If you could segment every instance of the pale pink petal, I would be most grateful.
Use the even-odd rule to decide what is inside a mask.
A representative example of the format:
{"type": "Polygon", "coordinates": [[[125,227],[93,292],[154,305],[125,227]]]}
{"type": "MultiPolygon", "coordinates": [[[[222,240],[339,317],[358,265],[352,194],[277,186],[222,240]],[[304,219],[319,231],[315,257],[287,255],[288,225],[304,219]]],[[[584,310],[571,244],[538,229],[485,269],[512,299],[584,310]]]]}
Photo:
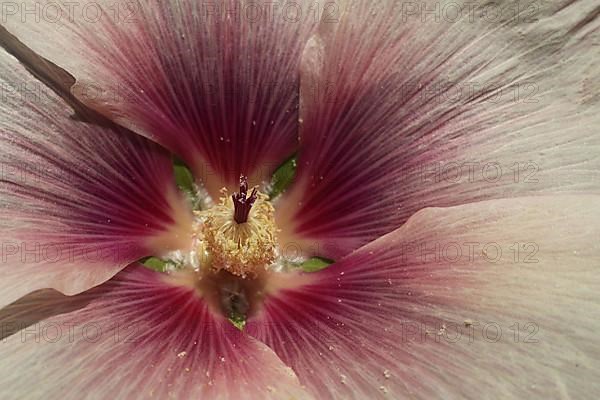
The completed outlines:
{"type": "Polygon", "coordinates": [[[250,2],[230,0],[211,2],[174,1],[133,2],[128,0],[68,2],[50,0],[18,2],[16,10],[4,10],[7,29],[38,53],[69,71],[78,80],[72,92],[81,100],[127,127],[156,141],[183,157],[214,194],[222,186],[237,182],[241,173],[263,179],[297,148],[298,69],[301,52],[322,11],[322,5],[305,0],[288,5],[263,0],[250,2]],[[40,10],[62,8],[60,20],[21,18],[19,13],[25,8],[34,9],[36,3],[40,10]]]}
{"type": "Polygon", "coordinates": [[[248,324],[248,332],[270,346],[296,373],[302,383],[321,399],[430,399],[593,398],[600,388],[595,377],[600,366],[597,338],[598,324],[597,311],[600,304],[599,196],[555,196],[489,201],[448,208],[433,208],[420,211],[401,228],[363,247],[327,269],[310,275],[314,281],[295,288],[287,288],[267,299],[264,311],[248,324]]]}
{"type": "Polygon", "coordinates": [[[78,399],[82,397],[93,399],[136,399],[140,398],[175,399],[273,399],[306,398],[293,373],[264,345],[246,336],[226,320],[213,314],[194,289],[167,283],[163,275],[138,266],[131,266],[100,287],[71,298],[47,291],[31,295],[5,309],[0,316],[3,327],[24,328],[0,343],[0,391],[2,398],[45,398],[78,399]]]}
{"type": "Polygon", "coordinates": [[[43,288],[54,288],[68,294],[78,293],[107,280],[122,268],[139,258],[187,246],[190,240],[189,231],[191,220],[186,213],[185,203],[179,198],[172,174],[171,158],[165,151],[149,141],[131,133],[111,131],[76,121],[71,110],[56,95],[30,75],[13,57],[1,51],[0,83],[3,98],[0,104],[0,208],[0,279],[2,283],[0,305],[5,305],[32,291],[43,288]]]}
{"type": "Polygon", "coordinates": [[[597,5],[594,0],[538,2],[435,2],[348,2],[339,24],[322,23],[321,32],[312,38],[305,51],[302,71],[301,148],[296,186],[279,209],[286,240],[316,239],[319,253],[335,259],[398,227],[419,209],[429,206],[449,206],[484,200],[545,193],[599,192],[600,186],[600,136],[596,130],[600,120],[596,60],[599,55],[597,5]]]}

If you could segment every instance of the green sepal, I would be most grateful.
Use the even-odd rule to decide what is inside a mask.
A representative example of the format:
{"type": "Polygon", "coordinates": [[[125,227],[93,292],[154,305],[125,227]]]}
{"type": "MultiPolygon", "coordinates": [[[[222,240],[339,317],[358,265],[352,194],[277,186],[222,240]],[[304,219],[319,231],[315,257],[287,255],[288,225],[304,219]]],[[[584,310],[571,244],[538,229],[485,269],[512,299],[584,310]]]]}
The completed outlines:
{"type": "Polygon", "coordinates": [[[192,174],[190,169],[179,158],[173,158],[173,165],[175,180],[178,187],[183,191],[191,195],[191,196],[195,196],[196,192],[193,174],[192,174]]]}
{"type": "Polygon", "coordinates": [[[321,270],[325,268],[334,263],[334,261],[332,260],[320,257],[313,257],[298,265],[305,272],[316,272],[321,270]]]}
{"type": "Polygon", "coordinates": [[[243,331],[245,327],[246,323],[246,316],[242,315],[235,314],[231,314],[228,319],[235,327],[241,331],[243,331]]]}
{"type": "Polygon", "coordinates": [[[292,183],[295,177],[297,168],[297,158],[296,154],[294,154],[279,166],[275,171],[272,176],[269,193],[269,199],[272,200],[284,192],[292,183]]]}
{"type": "Polygon", "coordinates": [[[155,257],[147,257],[139,261],[141,264],[148,268],[158,272],[165,272],[166,270],[167,263],[163,260],[159,258],[155,257]]]}

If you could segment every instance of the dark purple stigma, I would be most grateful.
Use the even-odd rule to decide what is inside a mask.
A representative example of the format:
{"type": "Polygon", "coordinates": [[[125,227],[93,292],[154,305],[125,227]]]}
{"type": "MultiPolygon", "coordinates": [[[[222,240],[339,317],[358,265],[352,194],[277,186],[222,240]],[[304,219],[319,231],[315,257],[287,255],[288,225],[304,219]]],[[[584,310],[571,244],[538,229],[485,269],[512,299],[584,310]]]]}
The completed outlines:
{"type": "Polygon", "coordinates": [[[239,224],[246,223],[252,206],[256,200],[257,196],[256,189],[253,189],[252,194],[247,198],[248,184],[247,177],[242,175],[240,178],[240,192],[232,194],[232,198],[234,205],[235,209],[234,214],[234,220],[239,224]]]}

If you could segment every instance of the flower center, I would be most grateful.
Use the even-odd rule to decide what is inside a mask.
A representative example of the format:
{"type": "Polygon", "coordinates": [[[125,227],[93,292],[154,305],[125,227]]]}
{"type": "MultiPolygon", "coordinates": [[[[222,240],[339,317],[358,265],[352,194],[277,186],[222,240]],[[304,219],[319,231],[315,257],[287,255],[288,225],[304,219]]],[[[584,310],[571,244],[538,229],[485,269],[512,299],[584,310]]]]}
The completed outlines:
{"type": "Polygon", "coordinates": [[[207,210],[196,212],[201,222],[198,251],[203,261],[203,268],[209,268],[215,272],[223,270],[240,277],[256,277],[259,272],[266,270],[276,259],[276,230],[274,218],[274,208],[268,200],[268,196],[253,188],[252,193],[248,197],[248,185],[246,177],[240,177],[240,191],[230,196],[225,188],[221,190],[222,196],[218,204],[207,210]]]}

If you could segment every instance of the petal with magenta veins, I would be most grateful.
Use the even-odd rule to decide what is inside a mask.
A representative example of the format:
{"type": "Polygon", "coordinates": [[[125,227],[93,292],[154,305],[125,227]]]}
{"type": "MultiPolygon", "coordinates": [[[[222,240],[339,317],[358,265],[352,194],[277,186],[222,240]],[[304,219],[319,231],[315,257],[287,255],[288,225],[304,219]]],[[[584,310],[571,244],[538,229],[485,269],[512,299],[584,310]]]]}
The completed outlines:
{"type": "Polygon", "coordinates": [[[302,243],[308,251],[336,259],[403,224],[413,214],[423,207],[450,206],[492,199],[554,193],[597,193],[600,189],[600,135],[596,134],[600,118],[600,105],[594,63],[599,54],[597,6],[595,0],[533,2],[511,1],[481,5],[470,2],[351,2],[342,9],[340,24],[324,24],[307,45],[302,63],[300,152],[295,186],[281,202],[278,217],[285,242],[302,243]]]}
{"type": "Polygon", "coordinates": [[[600,367],[596,336],[599,323],[595,312],[600,304],[600,264],[598,196],[554,196],[495,200],[447,208],[428,208],[417,213],[401,228],[361,248],[327,269],[309,275],[311,281],[282,289],[266,299],[263,311],[247,322],[247,332],[273,349],[285,363],[292,367],[304,385],[321,399],[430,399],[435,398],[478,399],[489,395],[493,398],[591,398],[600,388],[594,377],[600,367]]]}
{"type": "Polygon", "coordinates": [[[226,320],[213,314],[194,288],[176,285],[165,281],[165,276],[137,265],[132,265],[101,286],[76,296],[66,297],[50,290],[34,293],[0,311],[0,321],[7,330],[2,336],[7,336],[0,346],[0,392],[5,399],[30,398],[79,399],[84,392],[87,399],[102,399],[174,398],[179,399],[308,399],[292,371],[281,362],[273,352],[264,345],[245,335],[226,320]]]}
{"type": "Polygon", "coordinates": [[[322,10],[316,3],[305,0],[286,5],[268,1],[240,1],[228,0],[216,2],[168,1],[137,2],[127,1],[85,1],[77,3],[32,0],[5,7],[2,17],[8,30],[36,52],[71,73],[78,80],[72,90],[80,100],[121,124],[163,145],[183,158],[216,199],[222,186],[234,188],[241,173],[251,177],[251,186],[269,178],[273,170],[297,148],[297,139],[299,62],[303,47],[322,10]],[[24,8],[35,9],[36,5],[39,10],[62,8],[59,21],[48,18],[20,18],[24,8]]]}
{"type": "Polygon", "coordinates": [[[2,264],[0,268],[1,291],[0,304],[7,304],[30,292],[44,288],[53,288],[67,294],[74,294],[88,289],[105,281],[130,263],[146,256],[188,247],[191,240],[191,214],[178,193],[174,182],[170,155],[157,145],[130,132],[119,132],[76,121],[72,110],[41,82],[35,80],[15,58],[1,50],[0,84],[3,89],[3,100],[0,106],[0,173],[0,235],[2,264]]]}

